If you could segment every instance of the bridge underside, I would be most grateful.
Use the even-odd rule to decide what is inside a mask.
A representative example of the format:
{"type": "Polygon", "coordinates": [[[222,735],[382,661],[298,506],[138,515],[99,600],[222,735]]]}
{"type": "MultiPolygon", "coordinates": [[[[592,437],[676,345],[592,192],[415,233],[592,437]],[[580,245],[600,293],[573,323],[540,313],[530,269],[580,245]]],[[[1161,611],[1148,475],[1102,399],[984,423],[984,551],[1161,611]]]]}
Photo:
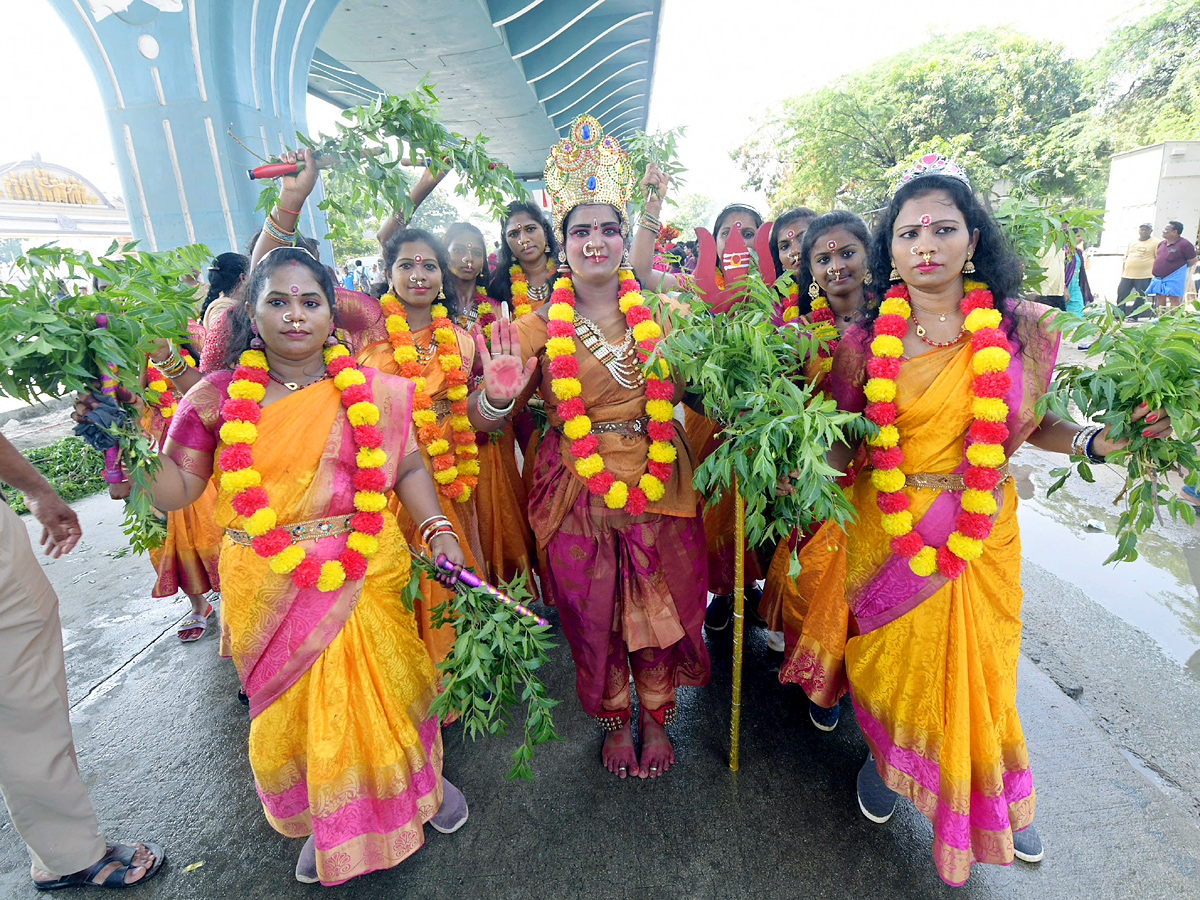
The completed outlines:
{"type": "Polygon", "coordinates": [[[340,106],[356,105],[383,93],[402,94],[414,89],[425,77],[435,86],[448,127],[466,134],[484,133],[491,138],[490,150],[524,178],[539,179],[547,151],[577,115],[589,112],[617,137],[645,127],[652,82],[661,0],[444,0],[400,0],[356,2],[337,5],[320,36],[308,77],[308,90],[340,106]]]}

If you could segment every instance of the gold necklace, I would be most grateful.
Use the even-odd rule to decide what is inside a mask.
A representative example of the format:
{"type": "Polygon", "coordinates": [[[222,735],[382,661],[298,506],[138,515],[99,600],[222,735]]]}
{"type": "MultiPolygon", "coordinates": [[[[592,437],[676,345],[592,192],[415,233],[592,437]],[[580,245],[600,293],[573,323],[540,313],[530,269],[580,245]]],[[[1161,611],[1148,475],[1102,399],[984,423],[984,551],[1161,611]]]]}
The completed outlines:
{"type": "Polygon", "coordinates": [[[587,350],[605,367],[619,384],[628,389],[636,389],[645,383],[644,373],[633,358],[633,330],[628,329],[623,340],[617,344],[611,344],[604,335],[602,330],[592,321],[576,312],[574,316],[574,324],[576,332],[587,350]]]}

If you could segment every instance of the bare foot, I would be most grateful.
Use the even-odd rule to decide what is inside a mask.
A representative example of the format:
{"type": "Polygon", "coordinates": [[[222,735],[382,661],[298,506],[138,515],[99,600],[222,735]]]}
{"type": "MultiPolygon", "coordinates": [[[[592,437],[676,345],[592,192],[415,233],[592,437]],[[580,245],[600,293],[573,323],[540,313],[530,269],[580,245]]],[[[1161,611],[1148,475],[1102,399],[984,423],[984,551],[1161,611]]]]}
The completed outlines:
{"type": "Polygon", "coordinates": [[[634,749],[631,728],[628,723],[619,730],[607,732],[602,747],[602,765],[620,778],[639,775],[638,761],[634,749]]]}
{"type": "MultiPolygon", "coordinates": [[[[130,866],[125,874],[124,881],[128,886],[134,884],[145,878],[148,871],[155,861],[155,856],[145,844],[137,843],[132,845],[135,851],[130,866]]],[[[92,884],[101,885],[108,876],[124,864],[118,860],[114,860],[99,870],[90,880],[92,884]]],[[[59,875],[31,866],[31,876],[35,882],[50,882],[60,879],[59,875]]],[[[116,845],[110,844],[106,847],[105,856],[113,856],[117,848],[116,845]]],[[[86,873],[85,869],[73,874],[82,877],[86,873]]]]}
{"type": "Polygon", "coordinates": [[[640,769],[639,778],[653,778],[666,773],[675,760],[673,746],[663,726],[642,710],[639,719],[639,728],[642,746],[639,765],[640,769]]]}

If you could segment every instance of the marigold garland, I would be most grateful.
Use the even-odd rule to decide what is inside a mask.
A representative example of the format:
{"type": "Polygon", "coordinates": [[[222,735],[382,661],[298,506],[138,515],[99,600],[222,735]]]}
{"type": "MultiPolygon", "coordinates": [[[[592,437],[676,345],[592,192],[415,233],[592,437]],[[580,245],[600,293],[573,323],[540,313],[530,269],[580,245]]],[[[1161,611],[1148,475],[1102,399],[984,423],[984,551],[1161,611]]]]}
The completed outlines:
{"type": "Polygon", "coordinates": [[[254,467],[252,449],[258,436],[257,427],[268,377],[268,365],[264,352],[250,349],[242,353],[220,413],[224,421],[219,434],[225,445],[218,458],[221,490],[232,494],[231,507],[244,520],[243,528],[252,537],[251,546],[258,555],[267,559],[273,572],[289,575],[296,588],[316,587],[321,592],[337,591],[347,579],[356,580],[365,576],[368,560],[379,548],[377,536],[383,527],[382,510],[386,505],[385,451],[381,450],[382,434],[376,426],[380,413],[367,380],[344,346],[336,345],[323,351],[327,370],[332,375],[353,430],[354,443],[357,448],[354,505],[357,512],[350,518],[351,531],[339,558],[321,563],[311,558],[279,524],[259,472],[254,467]]]}
{"type": "MultiPolygon", "coordinates": [[[[177,408],[178,397],[171,388],[166,378],[154,364],[152,360],[148,359],[146,373],[147,387],[159,395],[158,401],[151,401],[151,405],[169,424],[177,408]]],[[[181,349],[180,354],[187,364],[192,367],[196,367],[197,363],[186,349],[181,349]]]]}
{"type": "Polygon", "coordinates": [[[478,480],[479,466],[475,431],[468,418],[467,379],[454,330],[445,306],[439,303],[431,307],[433,338],[437,345],[437,360],[446,376],[453,444],[447,441],[438,427],[432,399],[426,390],[426,381],[404,308],[390,290],[382,299],[382,307],[386,317],[385,323],[400,375],[413,381],[415,385],[412,419],[418,438],[430,457],[433,477],[441,494],[458,502],[467,502],[478,480]]]}
{"type": "Polygon", "coordinates": [[[966,317],[963,330],[971,334],[973,378],[972,385],[974,419],[968,431],[965,455],[970,464],[963,477],[966,488],[961,495],[961,510],[956,519],[956,529],[941,548],[931,547],[915,530],[905,489],[905,475],[900,469],[903,459],[896,425],[896,382],[911,310],[907,286],[901,283],[888,289],[873,328],[865,394],[869,402],[863,414],[880,428],[876,435],[868,439],[871,474],[883,528],[891,537],[891,551],[908,560],[912,572],[925,578],[938,571],[948,579],[957,578],[970,560],[980,557],[984,541],[992,530],[997,503],[991,490],[1000,482],[999,469],[1006,459],[1003,443],[1009,433],[1006,424],[1009,409],[1003,398],[1013,383],[1007,371],[1011,357],[1007,337],[1000,329],[1001,317],[990,291],[979,282],[965,282],[966,292],[960,307],[966,317]]]}
{"type": "MultiPolygon", "coordinates": [[[[650,420],[647,471],[634,486],[616,479],[606,468],[581,397],[582,386],[577,376],[580,367],[576,358],[575,301],[572,279],[566,275],[555,280],[548,313],[547,344],[552,391],[559,402],[557,412],[564,421],[563,432],[571,441],[569,449],[577,473],[586,480],[590,493],[602,496],[610,509],[624,509],[632,515],[641,515],[648,502],[658,502],[665,494],[665,487],[671,476],[677,453],[671,442],[674,435],[673,384],[662,361],[646,375],[645,408],[650,420]]],[[[633,332],[635,352],[644,364],[662,336],[661,327],[653,320],[631,269],[619,271],[619,306],[633,332]]]]}
{"type": "Polygon", "coordinates": [[[829,373],[832,368],[834,354],[840,341],[840,335],[834,322],[834,315],[826,297],[819,294],[811,303],[812,312],[810,317],[813,324],[812,333],[821,342],[817,352],[820,369],[821,373],[829,373]]]}
{"type": "MultiPolygon", "coordinates": [[[[786,295],[784,296],[780,311],[780,318],[783,324],[786,324],[799,316],[799,292],[798,285],[793,281],[788,285],[786,295]]],[[[815,301],[813,306],[816,307],[815,301]]]]}
{"type": "MultiPolygon", "coordinates": [[[[519,263],[514,263],[509,270],[510,284],[513,303],[513,321],[533,311],[528,298],[528,281],[519,263]]],[[[547,260],[546,273],[548,278],[552,275],[552,262],[547,260]]]]}
{"type": "Polygon", "coordinates": [[[486,340],[490,342],[491,334],[491,326],[496,320],[491,301],[483,287],[477,285],[475,295],[477,316],[476,324],[481,330],[486,340]]]}

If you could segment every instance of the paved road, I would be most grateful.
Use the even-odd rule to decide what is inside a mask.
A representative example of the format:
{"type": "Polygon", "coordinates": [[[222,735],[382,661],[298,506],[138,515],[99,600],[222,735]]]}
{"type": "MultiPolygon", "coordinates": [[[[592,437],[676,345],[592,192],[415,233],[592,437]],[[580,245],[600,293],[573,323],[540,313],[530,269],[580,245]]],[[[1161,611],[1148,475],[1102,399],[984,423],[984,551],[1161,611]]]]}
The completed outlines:
{"type": "MultiPolygon", "coordinates": [[[[973,898],[1200,898],[1200,835],[1195,814],[1136,770],[1081,707],[1026,658],[1020,663],[1018,699],[1038,791],[1038,823],[1048,854],[1040,866],[976,867],[966,887],[951,890],[938,880],[929,855],[931,829],[910,806],[903,806],[888,825],[872,825],[856,810],[853,783],[866,749],[847,706],[837,732],[823,736],[808,723],[800,691],[778,685],[761,631],[750,635],[746,672],[741,772],[727,770],[729,657],[727,641],[713,640],[714,683],[682,692],[680,716],[673,727],[680,762],[659,781],[617,782],[597,765],[600,735],[573,699],[573,670],[564,645],[543,673],[552,694],[565,700],[556,718],[564,742],[541,748],[535,759],[538,779],[530,783],[504,781],[514,737],[465,743],[458,729],[447,730],[447,775],[463,788],[471,804],[471,821],[453,836],[427,831],[427,846],[398,868],[328,890],[297,884],[291,874],[299,844],[268,829],[255,796],[245,751],[248,723],[230,662],[218,659],[212,633],[196,645],[179,645],[172,626],[186,611],[185,601],[150,601],[150,565],[143,559],[123,555],[117,507],[101,496],[77,503],[86,540],[70,557],[46,564],[62,600],[73,716],[81,766],[105,827],[116,838],[155,837],[167,843],[169,860],[163,874],[133,895],[140,898],[377,898],[651,898],[952,897],[973,898]]],[[[24,851],[6,816],[0,813],[0,897],[32,897],[24,851]]],[[[1030,568],[1025,577],[1030,605],[1058,605],[1073,590],[1030,568]]]]}

